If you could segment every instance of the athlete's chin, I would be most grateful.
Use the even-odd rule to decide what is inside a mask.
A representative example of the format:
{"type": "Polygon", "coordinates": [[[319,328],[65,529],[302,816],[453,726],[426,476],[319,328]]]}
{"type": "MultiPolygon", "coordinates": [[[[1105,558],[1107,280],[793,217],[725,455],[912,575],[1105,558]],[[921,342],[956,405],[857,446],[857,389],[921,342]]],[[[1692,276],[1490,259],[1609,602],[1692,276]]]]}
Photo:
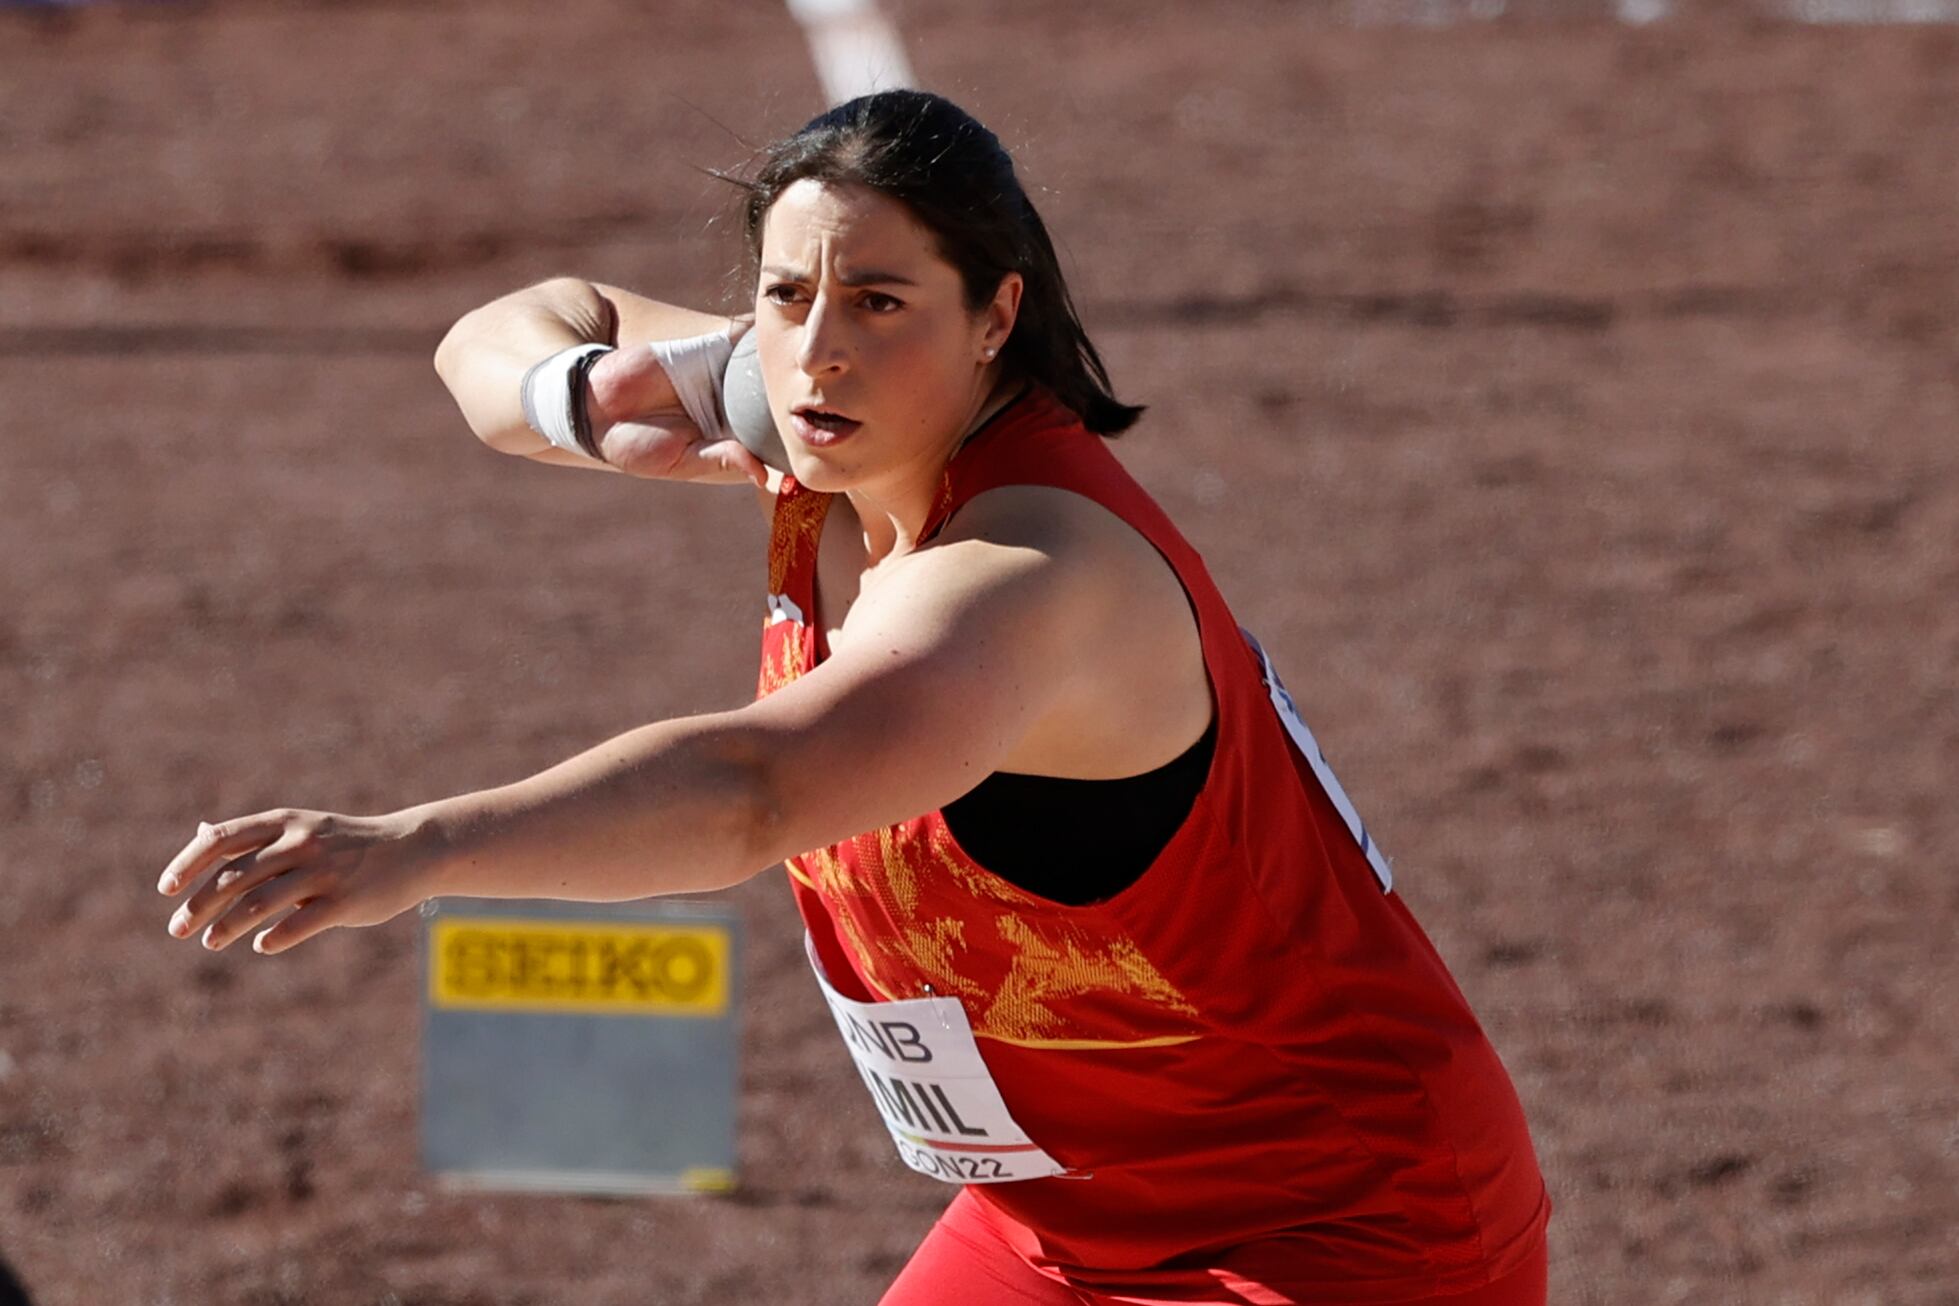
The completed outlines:
{"type": "Polygon", "coordinates": [[[785,442],[790,474],[802,485],[816,492],[835,493],[855,488],[861,479],[855,460],[841,452],[827,453],[798,447],[795,443],[785,442]]]}

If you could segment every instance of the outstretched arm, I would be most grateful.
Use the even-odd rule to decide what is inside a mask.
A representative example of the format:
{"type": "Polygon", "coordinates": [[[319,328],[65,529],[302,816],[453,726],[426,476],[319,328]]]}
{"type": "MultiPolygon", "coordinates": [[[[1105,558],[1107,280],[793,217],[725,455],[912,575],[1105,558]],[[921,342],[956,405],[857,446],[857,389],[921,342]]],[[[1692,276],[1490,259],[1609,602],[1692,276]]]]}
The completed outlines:
{"type": "MultiPolygon", "coordinates": [[[[375,818],[282,809],[204,828],[169,865],[159,890],[175,896],[205,877],[171,926],[182,937],[208,925],[207,946],[222,947],[292,907],[254,946],[280,952],[329,927],[379,923],[433,896],[536,897],[605,901],[716,889],[737,883],[776,860],[939,807],[1010,762],[1040,722],[1052,733],[1057,709],[1098,697],[1092,661],[1075,655],[1122,606],[1106,569],[1090,561],[1061,562],[1035,529],[1019,534],[1010,513],[992,536],[953,540],[913,556],[852,608],[849,639],[808,676],[743,709],[642,726],[524,781],[375,818]]],[[[993,530],[977,502],[963,516],[966,529],[993,530]]]]}
{"type": "Polygon", "coordinates": [[[852,607],[848,640],[810,674],[739,710],[642,727],[514,786],[428,805],[423,815],[443,831],[450,861],[439,877],[445,893],[494,897],[536,896],[540,879],[551,896],[623,898],[726,887],[781,859],[941,807],[1008,762],[1031,730],[1061,702],[1081,702],[1085,695],[1084,627],[1115,607],[1104,581],[1088,567],[1062,564],[1038,547],[967,538],[919,553],[852,607]]]}
{"type": "Polygon", "coordinates": [[[493,449],[552,464],[616,471],[651,478],[768,485],[767,469],[732,440],[706,444],[685,414],[664,371],[644,343],[744,328],[739,321],[652,300],[615,287],[571,278],[556,278],[497,299],[459,318],[437,348],[434,365],[475,435],[493,449]],[[601,463],[554,447],[526,423],[520,385],[533,363],[581,342],[619,346],[591,369],[585,405],[605,461],[601,463]]]}

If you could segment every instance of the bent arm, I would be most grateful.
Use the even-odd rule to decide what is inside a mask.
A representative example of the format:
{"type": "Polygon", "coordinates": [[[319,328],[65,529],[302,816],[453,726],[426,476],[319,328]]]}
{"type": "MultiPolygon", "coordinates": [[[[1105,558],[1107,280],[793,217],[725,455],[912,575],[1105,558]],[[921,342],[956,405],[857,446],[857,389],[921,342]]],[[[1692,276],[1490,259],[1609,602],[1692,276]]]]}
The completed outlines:
{"type": "MultiPolygon", "coordinates": [[[[502,297],[463,315],[444,337],[435,354],[434,367],[456,401],[470,429],[490,448],[547,462],[586,467],[602,466],[555,448],[528,426],[523,411],[519,386],[530,367],[551,354],[580,343],[629,344],[686,337],[729,328],[732,320],[656,301],[614,287],[573,278],[556,278],[502,297]]],[[[649,378],[641,374],[634,393],[608,392],[603,377],[595,378],[592,408],[595,424],[628,414],[678,406],[669,386],[664,397],[651,391],[665,380],[663,374],[649,378]]]]}

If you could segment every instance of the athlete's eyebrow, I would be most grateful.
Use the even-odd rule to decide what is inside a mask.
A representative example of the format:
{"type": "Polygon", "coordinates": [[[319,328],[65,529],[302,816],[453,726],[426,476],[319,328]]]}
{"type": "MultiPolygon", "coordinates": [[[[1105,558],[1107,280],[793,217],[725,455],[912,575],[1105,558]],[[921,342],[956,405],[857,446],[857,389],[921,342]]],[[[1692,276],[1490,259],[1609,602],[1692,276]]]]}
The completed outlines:
{"type": "MultiPolygon", "coordinates": [[[[851,287],[860,287],[872,285],[888,285],[917,286],[916,282],[897,273],[878,269],[864,269],[848,273],[837,278],[841,284],[851,287]]],[[[803,269],[777,266],[766,266],[761,269],[763,276],[789,282],[804,283],[811,279],[803,269]]]]}

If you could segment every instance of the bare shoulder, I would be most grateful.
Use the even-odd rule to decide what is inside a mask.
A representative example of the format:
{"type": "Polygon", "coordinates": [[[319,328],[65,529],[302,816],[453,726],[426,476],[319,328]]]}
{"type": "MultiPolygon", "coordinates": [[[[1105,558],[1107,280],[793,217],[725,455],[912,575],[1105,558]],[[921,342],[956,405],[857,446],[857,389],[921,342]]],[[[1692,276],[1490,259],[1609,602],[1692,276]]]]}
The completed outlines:
{"type": "MultiPolygon", "coordinates": [[[[852,605],[846,629],[856,625],[859,615],[908,619],[933,614],[982,622],[996,639],[1014,632],[1044,640],[1092,634],[1126,587],[1148,571],[1148,563],[1135,549],[1154,554],[1123,523],[1086,499],[1042,487],[1013,486],[989,491],[966,503],[930,544],[864,571],[859,600],[852,605]]],[[[850,510],[841,499],[832,508],[833,516],[850,510]]]]}
{"type": "Polygon", "coordinates": [[[1082,496],[1052,487],[1009,486],[976,495],[947,526],[937,546],[952,556],[967,550],[976,567],[995,571],[1008,556],[1039,572],[1041,584],[1022,590],[1038,595],[1039,620],[1049,631],[1048,654],[1065,657],[1069,692],[1020,745],[1006,769],[1049,775],[1107,778],[1136,774],[1170,761],[1197,739],[1212,718],[1210,692],[1195,615],[1174,569],[1145,537],[1106,508],[1082,496]]]}
{"type": "Polygon", "coordinates": [[[1080,594],[1105,591],[1113,599],[1137,599],[1138,589],[1174,600],[1178,611],[1184,608],[1181,586],[1167,561],[1139,532],[1101,505],[1081,495],[1054,487],[1018,485],[999,487],[976,496],[948,523],[938,542],[942,546],[971,542],[1036,551],[1080,594]]]}

